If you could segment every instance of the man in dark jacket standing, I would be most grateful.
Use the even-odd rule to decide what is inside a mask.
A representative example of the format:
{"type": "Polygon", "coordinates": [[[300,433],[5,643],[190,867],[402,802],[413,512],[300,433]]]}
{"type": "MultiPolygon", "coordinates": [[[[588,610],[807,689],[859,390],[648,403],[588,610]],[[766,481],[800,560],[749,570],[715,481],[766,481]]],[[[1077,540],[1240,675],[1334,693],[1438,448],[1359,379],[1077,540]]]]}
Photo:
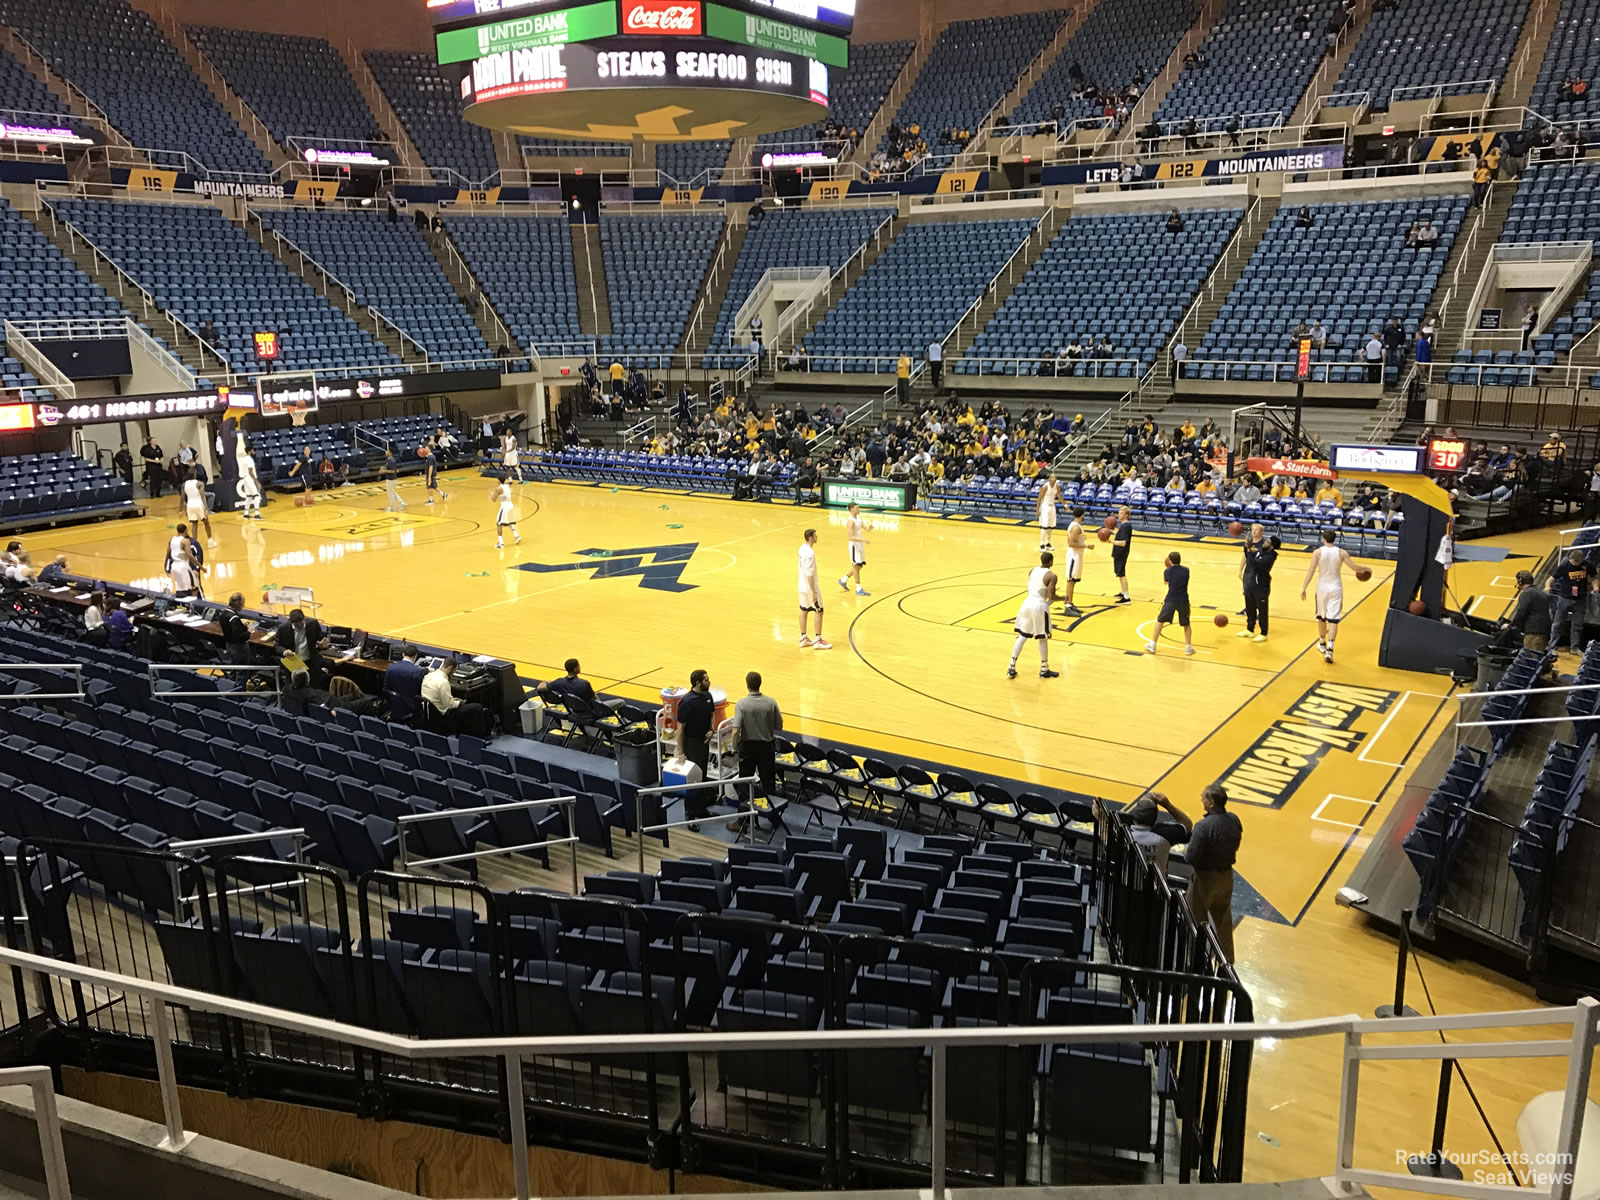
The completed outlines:
{"type": "Polygon", "coordinates": [[[1516,603],[1506,623],[1522,635],[1523,648],[1542,653],[1548,648],[1552,624],[1550,594],[1534,586],[1534,578],[1530,571],[1522,570],[1515,577],[1517,590],[1516,603]]]}

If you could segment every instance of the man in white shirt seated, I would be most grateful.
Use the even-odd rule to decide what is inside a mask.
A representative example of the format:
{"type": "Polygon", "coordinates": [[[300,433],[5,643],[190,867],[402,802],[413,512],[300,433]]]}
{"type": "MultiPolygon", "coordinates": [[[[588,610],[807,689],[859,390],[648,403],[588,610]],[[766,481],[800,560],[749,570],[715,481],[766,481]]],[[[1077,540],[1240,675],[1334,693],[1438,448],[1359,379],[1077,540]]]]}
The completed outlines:
{"type": "Polygon", "coordinates": [[[486,738],[491,731],[492,721],[489,711],[480,704],[463,701],[454,693],[451,680],[459,664],[455,657],[448,657],[424,676],[421,687],[423,701],[427,706],[425,714],[429,728],[444,735],[463,733],[486,738]]]}

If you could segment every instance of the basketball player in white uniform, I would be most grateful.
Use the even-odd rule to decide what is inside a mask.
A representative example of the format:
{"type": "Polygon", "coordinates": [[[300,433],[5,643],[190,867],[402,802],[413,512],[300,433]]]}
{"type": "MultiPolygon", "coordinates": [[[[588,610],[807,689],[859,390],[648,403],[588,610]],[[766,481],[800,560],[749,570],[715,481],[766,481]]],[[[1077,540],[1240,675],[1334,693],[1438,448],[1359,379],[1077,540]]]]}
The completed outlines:
{"type": "Polygon", "coordinates": [[[241,436],[241,448],[237,456],[237,463],[239,474],[235,490],[242,507],[242,519],[247,520],[253,519],[260,520],[261,486],[255,461],[248,446],[243,444],[241,436]]]}
{"type": "Polygon", "coordinates": [[[180,523],[176,528],[174,535],[169,540],[165,565],[175,597],[199,596],[198,570],[190,540],[188,526],[180,523]]]}
{"type": "Polygon", "coordinates": [[[833,647],[822,638],[823,612],[815,551],[817,536],[816,529],[807,529],[804,534],[804,541],[798,552],[798,594],[800,613],[800,635],[798,646],[827,651],[833,647]],[[815,613],[815,638],[808,636],[808,615],[815,613]]]}
{"type": "Polygon", "coordinates": [[[215,547],[217,543],[211,528],[205,492],[203,483],[191,475],[182,485],[187,520],[191,527],[197,530],[203,523],[209,547],[215,547]]]}
{"type": "Polygon", "coordinates": [[[861,571],[865,564],[865,553],[864,548],[868,541],[864,536],[864,522],[860,515],[859,504],[850,503],[846,523],[851,566],[846,575],[838,580],[839,585],[848,592],[849,588],[849,581],[853,578],[855,582],[855,595],[863,597],[870,596],[861,585],[861,571]]]}
{"type": "Polygon", "coordinates": [[[1355,569],[1347,551],[1334,545],[1337,534],[1332,529],[1323,532],[1323,545],[1312,551],[1300,598],[1304,600],[1314,577],[1316,581],[1315,613],[1318,625],[1319,639],[1318,648],[1327,663],[1332,664],[1335,637],[1342,614],[1343,597],[1342,572],[1346,564],[1355,569]]]}
{"type": "Polygon", "coordinates": [[[520,453],[515,435],[508,433],[503,436],[502,448],[503,454],[503,463],[508,481],[513,478],[519,484],[523,483],[520,467],[520,453]]]}
{"type": "Polygon", "coordinates": [[[491,492],[491,501],[497,505],[496,517],[497,549],[503,549],[503,529],[509,525],[513,533],[515,544],[520,544],[520,533],[517,528],[517,519],[513,506],[510,482],[508,478],[500,482],[491,492]]]}
{"type": "Polygon", "coordinates": [[[1051,630],[1049,607],[1057,598],[1057,578],[1053,570],[1053,554],[1047,550],[1040,553],[1040,565],[1029,572],[1026,595],[1015,620],[1014,627],[1017,634],[1007,673],[1009,680],[1017,677],[1017,660],[1027,640],[1035,640],[1039,647],[1041,667],[1040,678],[1055,678],[1060,674],[1050,668],[1048,655],[1051,630]]]}
{"type": "Polygon", "coordinates": [[[1053,470],[1048,472],[1038,492],[1036,505],[1037,517],[1040,530],[1040,551],[1052,550],[1052,536],[1057,524],[1057,508],[1061,498],[1061,489],[1053,470]]]}
{"type": "Polygon", "coordinates": [[[1085,512],[1081,506],[1072,510],[1072,518],[1067,530],[1066,574],[1064,591],[1062,597],[1065,615],[1080,616],[1082,611],[1076,607],[1074,602],[1075,584],[1081,580],[1084,557],[1089,546],[1081,520],[1085,512]]]}

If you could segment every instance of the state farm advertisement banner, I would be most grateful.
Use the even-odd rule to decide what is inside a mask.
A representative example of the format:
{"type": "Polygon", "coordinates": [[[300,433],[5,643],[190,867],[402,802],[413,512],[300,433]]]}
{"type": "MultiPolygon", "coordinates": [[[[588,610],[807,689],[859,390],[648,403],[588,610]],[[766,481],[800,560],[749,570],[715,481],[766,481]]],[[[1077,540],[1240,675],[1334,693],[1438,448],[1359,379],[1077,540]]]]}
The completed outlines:
{"type": "Polygon", "coordinates": [[[649,35],[656,34],[698,36],[703,33],[702,12],[699,3],[682,3],[675,0],[622,0],[622,33],[630,35],[649,35]]]}
{"type": "Polygon", "coordinates": [[[1339,475],[1327,463],[1309,460],[1288,460],[1279,458],[1253,457],[1246,460],[1245,469],[1256,474],[1267,475],[1281,475],[1303,477],[1325,480],[1335,480],[1339,475]]]}

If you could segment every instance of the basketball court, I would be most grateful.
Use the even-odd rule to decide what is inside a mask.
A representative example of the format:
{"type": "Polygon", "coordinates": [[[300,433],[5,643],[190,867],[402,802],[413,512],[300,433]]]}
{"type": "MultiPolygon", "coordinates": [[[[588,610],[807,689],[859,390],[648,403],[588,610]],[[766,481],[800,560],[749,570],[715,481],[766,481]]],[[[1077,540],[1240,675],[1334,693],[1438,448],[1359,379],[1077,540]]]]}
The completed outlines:
{"type": "MultiPolygon", "coordinates": [[[[1448,679],[1375,666],[1392,564],[1373,559],[1367,584],[1346,576],[1346,614],[1331,667],[1318,655],[1311,602],[1300,600],[1307,550],[1286,545],[1274,573],[1269,641],[1243,640],[1237,540],[1135,534],[1129,572],[1134,604],[1117,606],[1108,546],[1093,539],[1076,600],[1084,616],[1058,620],[1050,654],[1060,679],[1038,679],[1035,650],[1024,647],[1017,680],[1006,680],[1013,621],[1038,550],[1035,527],[970,519],[867,514],[866,598],[837,587],[849,561],[842,512],[625,487],[538,483],[513,487],[523,543],[496,551],[491,481],[465,470],[440,478],[450,500],[427,506],[420,476],[400,482],[406,510],[388,514],[383,485],[336,489],[304,508],[278,495],[255,524],[219,515],[206,590],[212,600],[240,590],[253,605],[271,587],[312,588],[321,620],[512,659],[526,677],[549,678],[573,655],[597,689],[649,702],[702,666],[735,699],[749,670],[760,670],[792,733],[814,733],[893,760],[910,758],[1123,803],[1154,786],[1196,816],[1202,786],[1222,779],[1247,830],[1240,856],[1238,965],[1263,1021],[1373,1010],[1392,989],[1395,943],[1332,900],[1422,754],[1456,716],[1448,679]],[[1181,631],[1169,627],[1156,656],[1142,651],[1163,596],[1162,559],[1176,548],[1192,571],[1196,656],[1183,656],[1181,631]],[[814,526],[831,652],[797,647],[796,549],[814,526]]],[[[1262,1135],[1247,1158],[1247,1178],[1290,1178],[1327,1168],[1304,1157],[1328,1147],[1336,1097],[1300,1095],[1297,1078],[1335,1079],[1338,1046],[1318,1040],[1259,1051],[1254,1095],[1285,1099],[1277,1108],[1251,1105],[1262,1135]]],[[[178,506],[164,496],[144,519],[34,533],[24,540],[36,563],[65,552],[72,573],[154,586],[178,506]]],[[[1514,573],[1554,544],[1550,531],[1473,544],[1451,573],[1451,590],[1480,616],[1495,617],[1511,603],[1514,573]]],[[[1394,1127],[1369,1131],[1376,1144],[1427,1147],[1437,1068],[1412,1062],[1374,1069],[1373,1095],[1391,1089],[1394,1127]]],[[[1484,967],[1426,958],[1431,1002],[1442,1013],[1525,1007],[1532,993],[1484,967]]],[[[1561,1077],[1554,1063],[1507,1061],[1472,1066],[1489,1119],[1505,1138],[1534,1076],[1561,1077]]],[[[1463,1096],[1450,1118],[1454,1150],[1491,1145],[1463,1096]]]]}

